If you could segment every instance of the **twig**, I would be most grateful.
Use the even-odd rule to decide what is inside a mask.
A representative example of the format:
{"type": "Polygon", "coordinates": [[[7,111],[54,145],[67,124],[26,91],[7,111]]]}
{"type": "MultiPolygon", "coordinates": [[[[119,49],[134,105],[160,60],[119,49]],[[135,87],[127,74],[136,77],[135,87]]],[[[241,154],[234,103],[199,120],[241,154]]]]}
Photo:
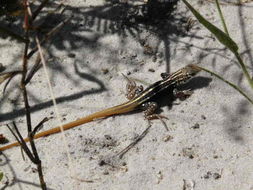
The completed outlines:
{"type": "Polygon", "coordinates": [[[23,72],[19,71],[15,71],[10,73],[4,74],[6,75],[2,77],[2,82],[1,80],[0,84],[5,80],[8,78],[9,78],[5,85],[4,84],[3,93],[4,94],[8,85],[15,75],[16,77],[17,74],[21,74],[23,72]]]}
{"type": "Polygon", "coordinates": [[[148,121],[149,125],[148,126],[141,134],[141,135],[138,136],[134,141],[121,151],[116,155],[119,156],[120,159],[132,148],[140,141],[145,137],[151,127],[152,126],[150,121],[148,121]]]}
{"type": "Polygon", "coordinates": [[[27,146],[16,125],[14,121],[13,124],[13,126],[15,130],[15,133],[8,124],[7,125],[8,128],[16,139],[20,144],[22,148],[33,163],[36,164],[36,161],[33,155],[27,146]],[[15,134],[16,131],[17,135],[15,134]]]}
{"type": "Polygon", "coordinates": [[[40,5],[34,12],[31,18],[32,20],[36,20],[35,19],[38,15],[40,12],[45,6],[48,2],[48,0],[44,0],[40,5]]]}
{"type": "Polygon", "coordinates": [[[43,125],[43,124],[49,120],[50,119],[46,117],[40,122],[39,123],[34,129],[31,135],[34,137],[34,136],[37,132],[39,129],[40,131],[40,129],[43,125]]]}
{"type": "MultiPolygon", "coordinates": [[[[33,134],[31,119],[30,107],[29,105],[27,92],[26,87],[26,82],[27,68],[28,58],[27,54],[28,54],[29,41],[28,40],[25,44],[25,48],[23,58],[23,70],[22,74],[21,85],[20,84],[23,93],[24,103],[25,105],[26,119],[28,134],[29,139],[33,155],[30,155],[29,158],[34,161],[35,164],[37,165],[38,173],[40,181],[41,189],[46,190],[46,184],[44,180],[41,163],[34,141],[33,134]]],[[[28,18],[31,18],[32,15],[31,10],[29,6],[29,2],[26,0],[24,0],[25,13],[24,22],[25,35],[25,39],[29,40],[29,29],[32,28],[32,21],[28,18]]],[[[30,153],[30,151],[27,147],[24,141],[23,143],[24,146],[21,147],[25,150],[26,153],[30,153]]],[[[20,136],[21,140],[23,140],[22,136],[21,138],[20,136]]],[[[18,130],[17,131],[19,134],[18,130]]]]}
{"type": "Polygon", "coordinates": [[[29,83],[38,70],[40,69],[41,65],[40,63],[41,61],[39,54],[38,54],[34,64],[33,63],[33,67],[32,67],[27,75],[26,79],[25,80],[25,85],[29,83]]]}

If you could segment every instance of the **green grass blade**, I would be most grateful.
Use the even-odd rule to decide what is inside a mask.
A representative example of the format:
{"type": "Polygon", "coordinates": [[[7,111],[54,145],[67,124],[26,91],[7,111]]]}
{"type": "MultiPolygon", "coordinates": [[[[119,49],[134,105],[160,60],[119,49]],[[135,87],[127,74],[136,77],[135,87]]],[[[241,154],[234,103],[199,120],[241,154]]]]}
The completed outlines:
{"type": "Polygon", "coordinates": [[[212,24],[208,21],[199,13],[185,0],[182,1],[185,3],[185,4],[190,10],[202,25],[203,25],[213,34],[214,34],[219,41],[233,52],[235,52],[234,53],[238,51],[238,47],[236,43],[225,33],[214,25],[212,24]]]}
{"type": "Polygon", "coordinates": [[[253,104],[253,100],[250,98],[249,97],[247,94],[242,91],[239,87],[232,83],[228,81],[219,75],[205,68],[198,66],[196,67],[198,67],[202,70],[208,73],[209,73],[214,76],[226,83],[237,91],[243,96],[252,104],[253,104]]]}
{"type": "Polygon", "coordinates": [[[229,33],[226,25],[225,20],[222,13],[219,2],[219,0],[215,0],[218,11],[221,19],[222,23],[225,33],[229,36],[229,33]]]}
{"type": "Polygon", "coordinates": [[[0,172],[0,182],[2,180],[4,175],[3,172],[0,172]]]}
{"type": "Polygon", "coordinates": [[[239,54],[238,53],[237,51],[236,53],[234,53],[238,61],[241,66],[243,72],[251,87],[253,90],[253,80],[247,70],[245,65],[242,60],[239,54]]]}
{"type": "MultiPolygon", "coordinates": [[[[203,25],[213,34],[214,34],[219,41],[233,52],[236,57],[238,61],[241,66],[242,70],[252,89],[253,89],[253,80],[247,70],[245,65],[242,60],[238,52],[238,47],[236,43],[225,33],[215,26],[209,22],[197,11],[186,1],[188,0],[182,0],[185,4],[190,10],[202,25],[203,25]]],[[[222,16],[221,10],[220,9],[221,18],[222,16]]],[[[224,23],[223,23],[226,27],[225,23],[224,19],[223,21],[224,23]]],[[[219,5],[217,0],[216,1],[218,5],[219,5]]]]}

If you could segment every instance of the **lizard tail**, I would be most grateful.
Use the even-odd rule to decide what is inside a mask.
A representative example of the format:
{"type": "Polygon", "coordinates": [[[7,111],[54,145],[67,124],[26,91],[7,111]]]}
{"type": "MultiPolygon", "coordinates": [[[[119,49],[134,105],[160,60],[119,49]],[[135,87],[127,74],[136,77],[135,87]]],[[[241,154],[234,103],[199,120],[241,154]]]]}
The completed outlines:
{"type": "MultiPolygon", "coordinates": [[[[89,122],[93,121],[97,119],[100,119],[108,117],[112,115],[115,115],[128,112],[134,109],[135,106],[130,106],[123,104],[121,105],[115,106],[92,114],[87,116],[68,123],[61,126],[63,127],[60,127],[60,126],[41,132],[34,135],[34,139],[38,139],[38,138],[47,136],[53,134],[61,132],[62,130],[64,131],[75,127],[89,122]]],[[[0,146],[0,151],[3,151],[11,148],[16,146],[20,146],[20,143],[18,142],[14,142],[14,143],[1,147],[0,146]]],[[[25,143],[30,141],[30,138],[24,138],[25,143]]]]}

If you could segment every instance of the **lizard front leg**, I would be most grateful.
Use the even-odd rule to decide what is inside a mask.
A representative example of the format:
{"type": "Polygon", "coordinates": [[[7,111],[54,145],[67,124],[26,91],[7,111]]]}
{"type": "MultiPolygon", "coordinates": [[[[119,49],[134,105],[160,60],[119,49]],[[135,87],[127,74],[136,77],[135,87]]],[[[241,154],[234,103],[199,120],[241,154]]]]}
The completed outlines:
{"type": "Polygon", "coordinates": [[[163,79],[169,78],[168,77],[172,74],[170,74],[166,72],[165,73],[161,73],[160,75],[162,78],[163,79]]]}
{"type": "Polygon", "coordinates": [[[123,75],[127,80],[128,82],[126,86],[126,95],[127,99],[131,100],[135,97],[139,95],[143,90],[143,86],[142,85],[138,86],[137,87],[136,82],[128,78],[127,76],[123,75]]]}
{"type": "Polygon", "coordinates": [[[157,103],[155,102],[145,102],[147,103],[143,103],[141,106],[144,111],[144,115],[145,119],[150,120],[159,119],[163,124],[166,130],[168,130],[168,128],[164,120],[162,119],[168,119],[168,118],[162,115],[154,113],[155,111],[158,107],[157,103]]]}

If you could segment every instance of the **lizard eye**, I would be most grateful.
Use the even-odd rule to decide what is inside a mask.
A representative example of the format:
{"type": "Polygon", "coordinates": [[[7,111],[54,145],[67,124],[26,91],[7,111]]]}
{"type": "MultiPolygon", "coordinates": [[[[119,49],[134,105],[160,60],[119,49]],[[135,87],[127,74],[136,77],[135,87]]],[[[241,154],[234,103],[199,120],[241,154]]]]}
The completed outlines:
{"type": "Polygon", "coordinates": [[[165,79],[169,77],[171,75],[168,73],[161,73],[162,80],[163,79],[165,79]]]}
{"type": "Polygon", "coordinates": [[[201,67],[200,69],[197,65],[191,64],[190,64],[186,66],[187,74],[188,76],[189,74],[189,77],[195,76],[200,70],[201,72],[201,67]]]}

